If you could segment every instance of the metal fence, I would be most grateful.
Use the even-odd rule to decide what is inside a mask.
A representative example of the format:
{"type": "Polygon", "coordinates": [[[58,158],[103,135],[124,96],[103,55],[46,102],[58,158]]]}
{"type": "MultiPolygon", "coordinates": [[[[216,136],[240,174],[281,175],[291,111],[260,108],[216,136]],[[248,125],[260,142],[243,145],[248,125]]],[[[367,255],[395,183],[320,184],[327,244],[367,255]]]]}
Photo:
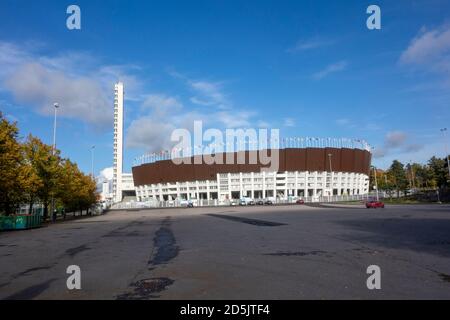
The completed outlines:
{"type": "MultiPolygon", "coordinates": [[[[264,202],[270,199],[273,204],[295,204],[298,199],[302,199],[306,203],[322,203],[345,202],[359,201],[364,202],[376,198],[376,193],[370,193],[369,194],[357,195],[342,195],[307,197],[290,197],[287,199],[280,198],[260,199],[254,199],[255,205],[261,200],[264,202]]],[[[134,209],[157,208],[169,208],[186,207],[189,202],[186,200],[172,200],[160,201],[155,199],[150,201],[142,202],[137,201],[116,203],[111,206],[111,209],[115,210],[124,209],[134,209]]],[[[210,199],[211,200],[203,199],[194,199],[190,201],[194,207],[223,206],[239,205],[239,199],[226,200],[210,199]]],[[[384,194],[379,192],[379,198],[383,200],[384,194]]]]}

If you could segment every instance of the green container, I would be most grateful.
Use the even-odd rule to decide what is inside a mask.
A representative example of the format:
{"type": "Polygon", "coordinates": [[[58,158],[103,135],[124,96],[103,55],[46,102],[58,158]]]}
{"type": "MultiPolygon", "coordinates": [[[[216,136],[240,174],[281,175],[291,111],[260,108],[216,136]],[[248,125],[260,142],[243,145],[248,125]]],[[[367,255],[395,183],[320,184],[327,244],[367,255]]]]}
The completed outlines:
{"type": "Polygon", "coordinates": [[[26,229],[27,227],[27,221],[28,216],[25,216],[19,215],[15,217],[15,229],[26,229]]]}
{"type": "Polygon", "coordinates": [[[4,230],[11,230],[15,229],[15,216],[3,216],[2,219],[2,224],[1,229],[4,230]]]}
{"type": "Polygon", "coordinates": [[[34,228],[41,226],[41,215],[13,215],[11,216],[0,216],[0,230],[20,230],[34,228]]]}
{"type": "Polygon", "coordinates": [[[27,228],[35,228],[40,226],[41,224],[41,216],[39,215],[29,215],[31,216],[27,216],[27,228]]]}

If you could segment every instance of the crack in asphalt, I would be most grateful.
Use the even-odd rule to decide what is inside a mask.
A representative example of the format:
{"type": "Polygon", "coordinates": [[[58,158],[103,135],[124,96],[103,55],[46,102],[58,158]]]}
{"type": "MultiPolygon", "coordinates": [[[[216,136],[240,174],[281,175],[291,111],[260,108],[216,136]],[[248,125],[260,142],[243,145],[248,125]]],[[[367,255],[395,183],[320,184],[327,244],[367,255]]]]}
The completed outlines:
{"type": "Polygon", "coordinates": [[[73,258],[75,256],[79,253],[88,250],[92,249],[88,247],[87,246],[86,244],[75,247],[71,248],[70,248],[65,251],[66,254],[73,258]]]}
{"type": "Polygon", "coordinates": [[[43,292],[48,289],[51,283],[57,279],[53,278],[33,286],[28,287],[20,291],[5,298],[5,300],[30,300],[38,296],[43,292]]]}
{"type": "Polygon", "coordinates": [[[281,223],[268,221],[255,219],[246,218],[233,216],[217,214],[206,214],[209,216],[224,219],[247,224],[264,227],[269,227],[282,226],[287,224],[281,223]]]}

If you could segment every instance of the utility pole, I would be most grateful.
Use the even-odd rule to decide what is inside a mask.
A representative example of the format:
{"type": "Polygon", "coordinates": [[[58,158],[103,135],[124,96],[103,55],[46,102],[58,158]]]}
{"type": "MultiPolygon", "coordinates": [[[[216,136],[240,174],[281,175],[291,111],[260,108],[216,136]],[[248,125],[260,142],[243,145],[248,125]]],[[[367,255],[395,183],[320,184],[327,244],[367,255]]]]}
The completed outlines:
{"type": "MultiPolygon", "coordinates": [[[[54,122],[53,135],[53,139],[52,154],[54,157],[56,150],[56,127],[57,111],[58,107],[59,109],[59,105],[58,103],[54,103],[54,122]]],[[[55,222],[56,220],[55,208],[54,193],[55,192],[52,192],[51,201],[51,213],[52,221],[55,222]]]]}
{"type": "Polygon", "coordinates": [[[56,148],[56,127],[57,111],[58,107],[59,109],[59,105],[58,103],[54,103],[54,120],[53,137],[53,146],[52,150],[53,154],[54,155],[56,148]]]}
{"type": "Polygon", "coordinates": [[[377,174],[375,166],[372,166],[374,171],[375,188],[376,190],[376,198],[378,202],[379,200],[379,195],[377,181],[377,174]]]}

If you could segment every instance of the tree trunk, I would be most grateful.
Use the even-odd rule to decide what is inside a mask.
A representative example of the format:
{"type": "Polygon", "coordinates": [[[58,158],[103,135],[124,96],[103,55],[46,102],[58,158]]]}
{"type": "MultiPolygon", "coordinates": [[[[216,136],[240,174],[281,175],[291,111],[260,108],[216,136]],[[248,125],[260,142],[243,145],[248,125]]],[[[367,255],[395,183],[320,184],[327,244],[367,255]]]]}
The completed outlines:
{"type": "Polygon", "coordinates": [[[29,205],[29,214],[31,215],[32,214],[33,202],[33,197],[31,197],[29,205]]]}
{"type": "Polygon", "coordinates": [[[46,221],[48,217],[48,202],[46,201],[44,201],[44,215],[43,220],[46,221]]]}

